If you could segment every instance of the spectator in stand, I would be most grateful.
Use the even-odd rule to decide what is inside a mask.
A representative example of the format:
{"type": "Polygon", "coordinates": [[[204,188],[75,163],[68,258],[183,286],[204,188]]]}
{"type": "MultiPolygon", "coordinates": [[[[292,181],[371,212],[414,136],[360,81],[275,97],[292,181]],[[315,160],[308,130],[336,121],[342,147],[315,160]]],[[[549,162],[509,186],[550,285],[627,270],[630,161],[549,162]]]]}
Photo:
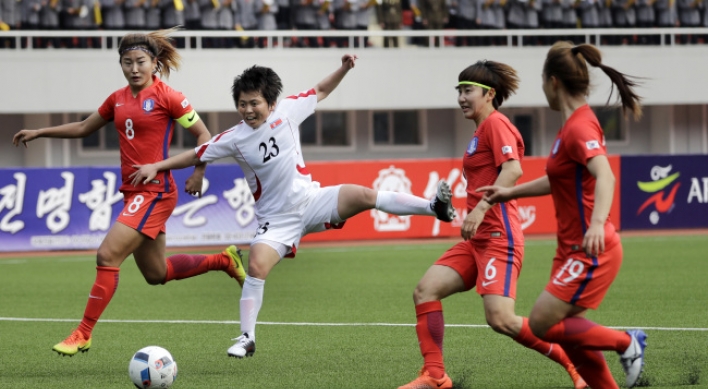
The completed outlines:
{"type": "MultiPolygon", "coordinates": [[[[162,12],[162,28],[167,29],[178,26],[183,26],[185,22],[184,9],[184,5],[183,0],[160,0],[160,4],[162,12]]],[[[179,42],[180,38],[175,38],[175,42],[179,42]]]]}
{"type": "MultiPolygon", "coordinates": [[[[612,0],[612,12],[614,27],[621,28],[631,28],[636,26],[636,13],[633,5],[636,0],[612,0]]],[[[631,37],[627,35],[622,35],[615,38],[613,44],[630,44],[631,37]]]]}
{"type": "MultiPolygon", "coordinates": [[[[500,31],[506,29],[506,22],[505,9],[507,0],[495,0],[492,5],[492,8],[495,14],[495,24],[494,28],[500,31]]],[[[501,36],[497,36],[494,40],[496,45],[507,45],[506,37],[501,36]]]]}
{"type": "MultiPolygon", "coordinates": [[[[375,0],[359,0],[359,10],[357,13],[357,30],[363,31],[367,31],[369,27],[371,20],[371,16],[373,7],[377,4],[375,0]]],[[[363,46],[366,47],[368,46],[368,37],[365,36],[363,39],[363,46]]],[[[357,48],[362,39],[356,38],[357,48]]]]}
{"type": "MultiPolygon", "coordinates": [[[[561,0],[562,20],[562,28],[567,29],[578,29],[578,18],[576,10],[576,0],[561,0]]],[[[581,36],[569,35],[564,37],[564,40],[571,41],[577,44],[585,38],[581,36]]]]}
{"type": "MultiPolygon", "coordinates": [[[[449,17],[449,9],[446,0],[418,0],[418,6],[421,13],[422,21],[424,28],[428,30],[441,30],[448,23],[449,17]]],[[[433,44],[435,46],[444,46],[444,41],[438,41],[439,37],[435,37],[433,44]]],[[[431,43],[429,39],[426,43],[427,44],[431,43]]]]}
{"type": "MultiPolygon", "coordinates": [[[[198,0],[200,11],[200,26],[201,30],[214,31],[218,30],[218,16],[217,18],[218,11],[221,7],[219,0],[198,0]]],[[[217,48],[223,46],[223,38],[217,37],[215,38],[203,38],[203,46],[207,48],[217,48]]]]}
{"type": "MultiPolygon", "coordinates": [[[[526,29],[526,4],[529,0],[508,0],[506,3],[507,16],[506,23],[506,27],[509,29],[526,29]]],[[[516,37],[512,37],[512,46],[514,43],[516,37]]],[[[523,41],[515,43],[518,45],[523,45],[523,41]]]]}
{"type": "Polygon", "coordinates": [[[656,23],[657,27],[672,27],[676,26],[677,22],[676,8],[676,4],[675,0],[655,0],[654,5],[656,18],[656,23]]]}
{"type": "MultiPolygon", "coordinates": [[[[61,5],[59,0],[42,0],[40,14],[40,28],[43,30],[55,30],[60,27],[59,16],[61,9],[61,5]]],[[[58,48],[61,46],[59,38],[56,37],[46,38],[44,47],[50,47],[58,48]]]]}
{"type": "MultiPolygon", "coordinates": [[[[95,19],[95,12],[94,8],[99,6],[91,0],[62,0],[61,24],[63,29],[72,30],[97,30],[97,25],[95,19]]],[[[75,37],[73,38],[63,38],[64,47],[71,47],[86,48],[89,46],[88,42],[91,41],[91,47],[99,47],[99,42],[98,38],[75,37]]]]}
{"type": "MultiPolygon", "coordinates": [[[[294,0],[292,7],[295,29],[303,31],[309,31],[318,30],[318,13],[320,10],[320,5],[317,1],[311,0],[294,0]]],[[[319,43],[317,37],[297,37],[297,47],[308,47],[315,48],[319,47],[319,43]]]]}
{"type": "MultiPolygon", "coordinates": [[[[381,0],[381,3],[377,5],[377,19],[382,29],[388,31],[396,31],[402,29],[402,6],[400,0],[381,0]]],[[[399,47],[399,37],[387,36],[383,38],[383,47],[399,47]]]]}
{"type": "Polygon", "coordinates": [[[184,12],[185,24],[185,28],[188,30],[201,30],[201,8],[198,0],[185,0],[184,6],[185,6],[184,12]]]}
{"type": "MultiPolygon", "coordinates": [[[[539,15],[542,10],[541,0],[529,0],[526,4],[526,28],[531,29],[538,29],[540,26],[539,15]]],[[[524,44],[530,44],[537,45],[541,42],[538,37],[528,37],[524,44]]]]}
{"type": "MultiPolygon", "coordinates": [[[[19,9],[19,4],[17,4],[16,0],[0,0],[0,31],[12,29],[16,28],[18,23],[16,19],[16,4],[19,9]]],[[[0,48],[8,47],[15,48],[15,42],[14,38],[0,38],[0,48]]]]}
{"type": "MultiPolygon", "coordinates": [[[[699,27],[700,23],[699,0],[677,0],[678,17],[681,27],[699,27]]],[[[681,36],[681,41],[684,43],[696,43],[697,41],[696,37],[692,35],[685,36],[681,36]]]]}
{"type": "Polygon", "coordinates": [[[148,7],[146,13],[146,28],[152,31],[160,29],[162,25],[162,15],[160,5],[160,0],[147,0],[148,7]]]}
{"type": "MultiPolygon", "coordinates": [[[[255,4],[253,0],[234,0],[237,1],[235,5],[234,20],[236,24],[236,29],[240,31],[256,31],[258,26],[257,14],[255,4]]],[[[255,47],[254,39],[251,35],[247,37],[242,37],[239,42],[239,47],[246,48],[251,48],[255,47]]]]}
{"type": "MultiPolygon", "coordinates": [[[[470,30],[474,30],[478,28],[477,22],[479,5],[482,0],[452,0],[450,7],[450,17],[452,26],[456,29],[461,31],[470,30]]],[[[467,36],[468,37],[458,36],[456,39],[456,46],[476,46],[478,43],[475,37],[467,36]]]]}
{"type": "MultiPolygon", "coordinates": [[[[653,5],[655,0],[636,0],[635,6],[636,14],[636,26],[642,28],[652,28],[655,24],[655,13],[653,5]]],[[[638,43],[643,45],[650,44],[655,44],[660,43],[651,36],[647,35],[638,35],[638,43]]]]}
{"type": "MultiPolygon", "coordinates": [[[[557,29],[562,28],[563,12],[561,4],[561,0],[542,0],[542,23],[544,29],[557,29]]],[[[554,36],[546,36],[544,40],[544,44],[552,44],[560,37],[554,36]]]]}
{"type": "MultiPolygon", "coordinates": [[[[22,25],[23,29],[32,30],[36,30],[40,29],[40,18],[43,0],[23,0],[21,7],[22,9],[22,25]]],[[[25,38],[28,39],[32,39],[32,47],[42,47],[44,42],[39,38],[25,38]]],[[[24,38],[22,44],[25,48],[28,43],[24,38]]]]}
{"type": "MultiPolygon", "coordinates": [[[[359,5],[357,0],[333,0],[332,4],[335,15],[335,28],[339,30],[349,31],[353,31],[357,29],[357,13],[359,5]]],[[[337,47],[347,47],[349,44],[349,37],[337,38],[337,47]]]]}
{"type": "Polygon", "coordinates": [[[148,0],[125,0],[124,7],[125,21],[126,29],[133,30],[145,30],[147,25],[146,17],[148,4],[148,0]]]}
{"type": "MultiPolygon", "coordinates": [[[[324,31],[328,31],[332,29],[332,26],[330,20],[333,16],[332,13],[331,0],[314,0],[320,5],[317,14],[317,23],[318,29],[324,31]]],[[[332,42],[331,38],[324,36],[322,38],[324,47],[330,47],[332,42]]]]}
{"type": "MultiPolygon", "coordinates": [[[[277,22],[278,4],[273,0],[255,0],[256,9],[258,10],[258,17],[257,28],[261,31],[268,31],[277,30],[277,22]]],[[[259,39],[259,47],[266,47],[268,38],[263,37],[259,39]]]]}
{"type": "MultiPolygon", "coordinates": [[[[613,22],[611,6],[612,0],[598,0],[598,4],[600,5],[600,27],[605,28],[613,28],[613,22]]],[[[608,44],[611,39],[604,37],[602,44],[608,44]]],[[[674,1],[670,0],[668,1],[674,1]]]]}
{"type": "Polygon", "coordinates": [[[276,0],[278,9],[276,16],[276,20],[278,28],[278,30],[292,30],[293,26],[291,11],[291,7],[290,0],[276,0]]]}
{"type": "MultiPolygon", "coordinates": [[[[236,21],[238,6],[235,0],[216,0],[219,2],[219,6],[216,10],[217,20],[217,29],[223,31],[233,31],[237,22],[236,21]]],[[[221,38],[216,38],[223,42],[218,46],[229,48],[240,46],[240,42],[246,41],[249,38],[243,39],[237,39],[225,37],[221,38]]]]}
{"type": "MultiPolygon", "coordinates": [[[[481,29],[490,30],[495,29],[496,25],[496,13],[492,7],[494,0],[479,0],[478,5],[477,11],[478,19],[478,24],[481,29]]],[[[482,45],[490,45],[492,42],[492,38],[487,36],[481,38],[482,45]]]]}
{"type": "MultiPolygon", "coordinates": [[[[581,27],[584,28],[592,29],[601,27],[600,20],[600,15],[602,3],[603,0],[579,0],[577,7],[580,15],[581,27]]],[[[592,41],[587,43],[593,43],[592,41]]],[[[591,41],[593,38],[591,36],[591,41]]]]}
{"type": "Polygon", "coordinates": [[[111,30],[121,30],[125,29],[125,18],[123,8],[124,0],[100,0],[104,29],[111,30]]]}

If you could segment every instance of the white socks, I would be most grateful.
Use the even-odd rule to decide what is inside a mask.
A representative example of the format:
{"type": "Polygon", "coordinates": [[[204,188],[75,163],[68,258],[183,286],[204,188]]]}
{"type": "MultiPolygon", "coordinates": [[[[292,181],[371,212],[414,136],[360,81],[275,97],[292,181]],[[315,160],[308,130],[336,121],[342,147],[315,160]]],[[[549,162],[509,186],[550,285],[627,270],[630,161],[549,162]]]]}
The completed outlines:
{"type": "Polygon", "coordinates": [[[378,191],[378,194],[376,202],[376,209],[390,214],[402,216],[405,215],[422,215],[435,216],[435,212],[431,208],[429,200],[409,194],[389,191],[378,191]]]}
{"type": "Polygon", "coordinates": [[[241,333],[248,333],[250,339],[255,340],[255,328],[258,314],[263,302],[264,286],[265,280],[258,279],[250,276],[247,276],[244,283],[240,303],[240,311],[241,333]]]}

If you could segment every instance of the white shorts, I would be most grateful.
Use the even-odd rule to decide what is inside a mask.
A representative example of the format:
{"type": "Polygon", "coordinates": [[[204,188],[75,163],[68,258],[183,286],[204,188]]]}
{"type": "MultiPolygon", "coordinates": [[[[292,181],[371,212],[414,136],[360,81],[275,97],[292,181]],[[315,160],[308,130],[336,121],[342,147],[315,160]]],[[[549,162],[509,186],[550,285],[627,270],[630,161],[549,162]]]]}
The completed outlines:
{"type": "Polygon", "coordinates": [[[343,221],[340,217],[337,209],[339,193],[341,185],[313,189],[308,202],[303,210],[287,214],[268,216],[258,219],[259,225],[256,235],[250,244],[262,243],[267,244],[276,250],[282,256],[294,257],[302,237],[309,233],[342,228],[343,221]]]}

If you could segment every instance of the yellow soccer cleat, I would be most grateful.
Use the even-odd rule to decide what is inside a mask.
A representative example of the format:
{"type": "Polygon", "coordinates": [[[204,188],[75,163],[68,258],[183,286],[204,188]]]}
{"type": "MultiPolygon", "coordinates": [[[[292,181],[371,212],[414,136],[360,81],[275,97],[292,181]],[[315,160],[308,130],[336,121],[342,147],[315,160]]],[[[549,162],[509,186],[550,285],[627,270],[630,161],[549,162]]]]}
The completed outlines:
{"type": "Polygon", "coordinates": [[[246,273],[243,266],[242,258],[240,249],[233,245],[232,246],[227,247],[223,253],[231,258],[231,262],[230,266],[226,270],[227,274],[231,277],[236,279],[242,288],[246,277],[246,273]]]}
{"type": "Polygon", "coordinates": [[[79,352],[87,352],[91,346],[92,341],[91,338],[85,339],[83,334],[79,331],[75,330],[72,334],[63,341],[53,346],[52,350],[63,356],[72,356],[79,352]]]}
{"type": "Polygon", "coordinates": [[[436,379],[430,376],[427,370],[423,369],[420,373],[419,377],[407,384],[398,388],[399,389],[452,389],[453,385],[452,381],[446,373],[441,379],[436,379]]]}

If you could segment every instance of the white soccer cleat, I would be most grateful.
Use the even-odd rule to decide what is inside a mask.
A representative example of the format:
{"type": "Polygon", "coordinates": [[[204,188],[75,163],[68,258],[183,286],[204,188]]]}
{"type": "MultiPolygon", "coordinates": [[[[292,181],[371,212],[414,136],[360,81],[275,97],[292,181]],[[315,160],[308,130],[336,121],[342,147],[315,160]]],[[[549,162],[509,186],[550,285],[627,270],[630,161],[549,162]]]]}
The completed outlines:
{"type": "Polygon", "coordinates": [[[436,215],[436,218],[442,221],[449,222],[453,221],[456,215],[455,209],[452,204],[452,195],[450,187],[445,180],[441,180],[438,182],[436,196],[431,201],[430,206],[436,215]]]}
{"type": "Polygon", "coordinates": [[[643,371],[644,361],[644,351],[646,347],[646,341],[647,335],[640,329],[626,331],[631,337],[631,341],[629,346],[625,352],[620,355],[620,362],[626,375],[626,386],[630,388],[634,387],[637,383],[643,371]]]}
{"type": "Polygon", "coordinates": [[[251,339],[247,333],[243,333],[242,335],[236,338],[232,339],[237,342],[227,350],[227,354],[231,357],[240,358],[246,357],[250,357],[254,354],[256,349],[255,345],[255,341],[251,339]]]}

